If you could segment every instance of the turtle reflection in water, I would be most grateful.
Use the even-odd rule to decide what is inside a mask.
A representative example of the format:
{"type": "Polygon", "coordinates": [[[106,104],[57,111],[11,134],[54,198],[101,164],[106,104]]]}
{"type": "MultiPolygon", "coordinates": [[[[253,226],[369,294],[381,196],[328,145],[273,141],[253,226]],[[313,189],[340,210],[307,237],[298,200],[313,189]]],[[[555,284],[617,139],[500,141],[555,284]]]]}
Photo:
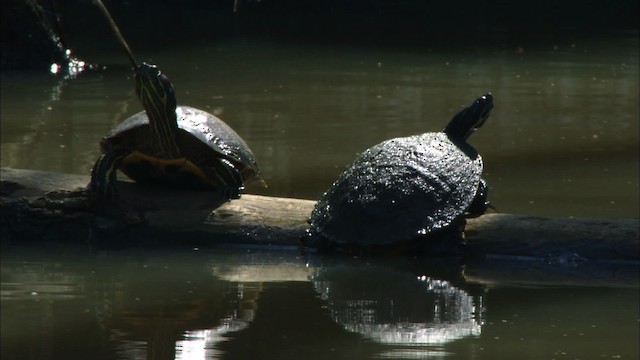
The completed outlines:
{"type": "Polygon", "coordinates": [[[387,140],[365,151],[344,171],[317,203],[311,215],[308,236],[302,240],[304,244],[325,251],[339,249],[350,251],[394,249],[421,250],[430,253],[456,253],[464,242],[462,234],[466,223],[465,218],[482,215],[490,205],[487,199],[487,187],[481,176],[483,165],[481,156],[466,142],[469,136],[486,121],[493,106],[493,96],[487,93],[456,114],[443,131],[387,140]]]}
{"type": "Polygon", "coordinates": [[[467,286],[461,286],[464,282],[459,271],[447,266],[453,262],[437,264],[437,268],[429,269],[427,273],[417,274],[407,269],[407,262],[385,262],[342,262],[317,268],[310,278],[314,288],[324,302],[333,320],[347,331],[357,333],[377,343],[391,346],[387,350],[413,348],[420,351],[420,346],[444,345],[458,339],[480,335],[486,311],[483,296],[467,286]]]}

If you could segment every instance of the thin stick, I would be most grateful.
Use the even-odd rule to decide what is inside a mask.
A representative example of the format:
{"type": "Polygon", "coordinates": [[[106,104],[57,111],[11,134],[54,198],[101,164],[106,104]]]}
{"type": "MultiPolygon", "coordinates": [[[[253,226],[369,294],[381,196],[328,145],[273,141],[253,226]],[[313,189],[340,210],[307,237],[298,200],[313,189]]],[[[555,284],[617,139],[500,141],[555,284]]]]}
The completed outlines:
{"type": "Polygon", "coordinates": [[[126,41],[122,35],[118,27],[107,9],[104,5],[101,0],[94,0],[94,4],[96,4],[104,14],[116,36],[125,50],[134,69],[137,68],[138,65],[136,60],[126,41]]]}

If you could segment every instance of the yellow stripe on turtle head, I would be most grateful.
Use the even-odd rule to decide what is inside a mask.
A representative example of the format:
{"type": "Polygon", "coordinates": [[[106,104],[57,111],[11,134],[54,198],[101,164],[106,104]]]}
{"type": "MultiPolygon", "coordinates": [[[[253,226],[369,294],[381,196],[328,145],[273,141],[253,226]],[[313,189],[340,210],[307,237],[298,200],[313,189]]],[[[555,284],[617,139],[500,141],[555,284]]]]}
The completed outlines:
{"type": "Polygon", "coordinates": [[[154,65],[143,63],[135,70],[136,92],[139,100],[143,106],[149,119],[149,123],[156,135],[156,140],[162,149],[169,158],[175,158],[181,155],[176,143],[176,135],[178,131],[178,127],[176,115],[176,98],[173,86],[169,79],[154,65]]]}
{"type": "Polygon", "coordinates": [[[176,103],[175,91],[172,84],[168,78],[159,70],[157,66],[146,63],[142,63],[135,71],[136,88],[136,92],[139,100],[147,111],[150,118],[159,119],[164,115],[175,113],[176,103]]]}

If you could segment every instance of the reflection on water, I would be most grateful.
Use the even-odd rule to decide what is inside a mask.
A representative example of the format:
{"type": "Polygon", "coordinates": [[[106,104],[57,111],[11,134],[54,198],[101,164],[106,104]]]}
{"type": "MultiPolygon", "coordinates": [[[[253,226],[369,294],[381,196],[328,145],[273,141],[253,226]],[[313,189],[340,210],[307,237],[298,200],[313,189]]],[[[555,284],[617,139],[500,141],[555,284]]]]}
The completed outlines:
{"type": "MultiPolygon", "coordinates": [[[[259,162],[270,188],[264,190],[249,187],[248,191],[274,195],[318,199],[356,154],[385,139],[441,129],[458,109],[481,94],[492,90],[496,105],[487,124],[470,140],[483,156],[492,198],[501,211],[551,216],[640,217],[638,205],[639,90],[637,33],[626,37],[605,38],[546,47],[479,49],[465,49],[455,52],[407,52],[330,46],[231,41],[145,53],[141,49],[139,57],[158,63],[175,85],[178,103],[197,107],[221,117],[247,141],[259,162]]],[[[106,71],[84,73],[76,79],[59,81],[47,74],[3,73],[1,85],[1,165],[6,166],[88,174],[98,154],[97,140],[120,121],[142,109],[135,99],[131,73],[122,54],[109,58],[106,71]]]]}
{"type": "MultiPolygon", "coordinates": [[[[463,270],[456,262],[424,259],[330,259],[301,257],[296,254],[216,249],[211,251],[179,250],[88,253],[72,248],[37,254],[33,250],[10,249],[2,252],[1,277],[2,358],[73,358],[85,353],[96,359],[223,359],[242,358],[283,359],[449,358],[453,359],[552,358],[562,351],[576,358],[589,358],[594,352],[608,358],[636,359],[638,354],[638,266],[619,267],[616,273],[625,281],[603,289],[604,275],[587,268],[576,268],[575,285],[559,285],[553,278],[559,270],[551,264],[531,274],[509,274],[510,265],[503,263],[502,276],[492,268],[485,270],[471,264],[463,270]],[[591,286],[584,272],[600,278],[591,286]],[[466,271],[475,273],[471,282],[467,282],[466,271]],[[529,283],[528,287],[517,287],[516,283],[529,283]]],[[[565,274],[567,284],[572,280],[565,274]]]]}
{"type": "MultiPolygon", "coordinates": [[[[31,333],[40,334],[39,338],[31,339],[33,346],[39,347],[53,340],[60,331],[65,332],[66,327],[57,328],[65,318],[72,320],[67,326],[78,328],[77,322],[81,314],[87,316],[86,326],[92,323],[96,325],[86,329],[89,333],[81,335],[82,329],[76,329],[78,338],[90,338],[102,332],[110,348],[120,358],[214,358],[217,353],[208,349],[224,339],[225,333],[241,330],[252,320],[260,287],[223,281],[211,275],[206,266],[191,266],[187,261],[168,258],[159,260],[140,258],[135,259],[108,256],[92,262],[63,258],[57,261],[11,262],[2,260],[2,333],[16,342],[2,346],[17,352],[24,335],[31,333]],[[202,356],[192,357],[200,352],[202,356]]],[[[62,345],[58,346],[49,345],[54,354],[75,351],[62,345]]]]}
{"type": "Polygon", "coordinates": [[[442,345],[460,338],[480,335],[482,322],[482,296],[473,297],[463,290],[456,287],[448,281],[424,275],[416,276],[409,272],[390,271],[387,267],[367,266],[351,266],[345,267],[322,268],[312,279],[315,288],[327,304],[333,320],[349,331],[358,333],[381,344],[408,346],[429,345],[442,345]]]}
{"type": "Polygon", "coordinates": [[[222,353],[216,349],[216,344],[229,339],[224,335],[227,333],[240,331],[248,326],[248,322],[253,319],[240,320],[230,317],[222,320],[222,325],[211,329],[185,331],[183,336],[184,340],[177,341],[175,345],[176,352],[175,359],[213,359],[221,357],[222,353]]]}

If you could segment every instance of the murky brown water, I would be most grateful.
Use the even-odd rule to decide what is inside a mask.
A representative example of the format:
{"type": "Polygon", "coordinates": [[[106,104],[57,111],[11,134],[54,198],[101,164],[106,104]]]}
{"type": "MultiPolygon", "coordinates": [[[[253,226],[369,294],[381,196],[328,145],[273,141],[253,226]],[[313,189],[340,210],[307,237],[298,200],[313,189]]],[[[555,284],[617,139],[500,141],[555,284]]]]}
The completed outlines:
{"type": "MultiPolygon", "coordinates": [[[[599,272],[582,268],[553,268],[532,262],[519,274],[511,267],[492,273],[513,275],[508,280],[487,276],[487,269],[466,268],[464,279],[455,265],[427,267],[417,261],[337,260],[328,262],[287,253],[191,250],[94,252],[87,249],[50,248],[45,253],[9,248],[2,251],[1,317],[2,321],[2,357],[38,359],[90,357],[98,359],[164,358],[223,359],[354,359],[358,358],[551,359],[638,358],[638,267],[621,267],[599,272]]],[[[639,62],[637,34],[621,37],[522,49],[481,49],[452,52],[408,52],[328,46],[236,41],[137,54],[158,63],[175,84],[179,103],[199,107],[220,116],[246,140],[257,157],[270,188],[247,191],[287,197],[318,198],[356,154],[384,139],[442,129],[457,109],[489,90],[494,94],[496,105],[488,122],[470,140],[484,157],[491,201],[503,212],[550,216],[639,217],[639,62]]],[[[98,154],[97,141],[125,117],[140,111],[124,56],[116,52],[94,61],[110,65],[107,71],[86,73],[77,78],[63,81],[47,74],[3,73],[1,84],[1,166],[88,174],[98,154]]]]}
{"type": "Polygon", "coordinates": [[[96,253],[12,249],[2,253],[2,286],[0,290],[3,358],[48,359],[88,357],[95,359],[377,359],[638,359],[638,268],[615,265],[609,272],[534,263],[509,267],[498,263],[494,269],[468,265],[462,278],[460,267],[454,263],[427,264],[419,259],[321,259],[284,252],[216,251],[193,250],[100,252],[96,253]]]}

